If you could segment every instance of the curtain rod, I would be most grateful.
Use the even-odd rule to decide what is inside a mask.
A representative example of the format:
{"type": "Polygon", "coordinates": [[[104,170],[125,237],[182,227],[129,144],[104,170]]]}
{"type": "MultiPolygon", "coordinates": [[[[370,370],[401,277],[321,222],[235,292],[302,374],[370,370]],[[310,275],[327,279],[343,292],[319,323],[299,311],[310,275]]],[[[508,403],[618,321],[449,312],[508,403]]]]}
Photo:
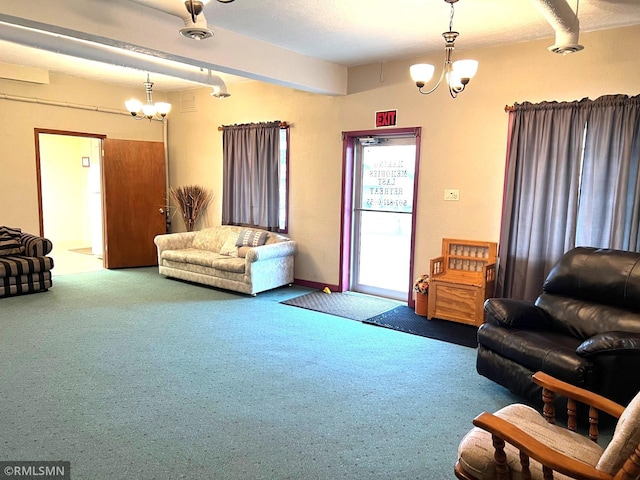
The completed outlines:
{"type": "Polygon", "coordinates": [[[513,105],[505,105],[504,109],[506,113],[507,112],[515,111],[516,107],[513,105]]]}
{"type": "MultiPolygon", "coordinates": [[[[291,127],[291,124],[287,122],[280,122],[280,128],[287,128],[291,127]]],[[[218,129],[218,131],[222,131],[223,130],[223,126],[219,126],[218,129]]]]}

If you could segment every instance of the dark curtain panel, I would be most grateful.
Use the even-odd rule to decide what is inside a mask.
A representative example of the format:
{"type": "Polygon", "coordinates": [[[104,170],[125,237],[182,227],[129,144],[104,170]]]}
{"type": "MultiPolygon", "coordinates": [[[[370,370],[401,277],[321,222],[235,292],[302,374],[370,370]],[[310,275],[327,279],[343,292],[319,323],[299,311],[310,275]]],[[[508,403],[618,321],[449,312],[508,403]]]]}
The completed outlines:
{"type": "Polygon", "coordinates": [[[280,121],[266,123],[223,126],[223,184],[222,207],[222,225],[246,225],[259,227],[274,231],[278,229],[279,209],[279,192],[280,121]]]}
{"type": "MultiPolygon", "coordinates": [[[[504,216],[507,210],[503,207],[507,204],[507,197],[511,198],[511,194],[509,193],[507,188],[509,184],[508,180],[509,166],[510,165],[509,160],[513,137],[513,128],[515,120],[515,111],[512,110],[508,112],[509,117],[508,119],[506,157],[505,162],[505,171],[503,185],[503,192],[502,201],[503,209],[501,219],[501,226],[499,238],[502,239],[505,226],[505,220],[504,216]]],[[[498,258],[502,256],[501,249],[503,245],[501,241],[498,245],[498,258]]]]}
{"type": "Polygon", "coordinates": [[[543,281],[551,267],[574,242],[582,146],[586,113],[580,106],[580,102],[567,103],[545,102],[535,105],[528,103],[517,105],[514,114],[507,171],[500,243],[501,255],[496,284],[496,296],[524,299],[535,299],[540,293],[543,281]]]}
{"type": "Polygon", "coordinates": [[[625,95],[604,96],[594,101],[586,99],[576,102],[529,104],[516,105],[513,125],[511,130],[501,234],[501,256],[497,277],[496,296],[532,300],[540,293],[544,279],[552,267],[566,251],[578,245],[640,251],[639,227],[640,217],[640,96],[630,98],[625,95]]]}
{"type": "Polygon", "coordinates": [[[586,130],[585,145],[576,245],[590,246],[635,251],[640,251],[638,230],[640,219],[640,177],[639,172],[640,150],[640,96],[629,99],[626,95],[604,96],[593,102],[586,130]]]}

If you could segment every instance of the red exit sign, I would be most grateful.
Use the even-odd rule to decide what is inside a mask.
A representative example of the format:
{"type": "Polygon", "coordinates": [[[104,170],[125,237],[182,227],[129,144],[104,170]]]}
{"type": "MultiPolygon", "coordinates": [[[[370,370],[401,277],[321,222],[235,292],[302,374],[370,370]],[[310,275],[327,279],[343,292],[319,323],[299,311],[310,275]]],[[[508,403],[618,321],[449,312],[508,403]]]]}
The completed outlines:
{"type": "Polygon", "coordinates": [[[375,112],[375,119],[376,127],[382,127],[395,126],[397,123],[397,110],[389,110],[387,111],[379,111],[375,112]]]}

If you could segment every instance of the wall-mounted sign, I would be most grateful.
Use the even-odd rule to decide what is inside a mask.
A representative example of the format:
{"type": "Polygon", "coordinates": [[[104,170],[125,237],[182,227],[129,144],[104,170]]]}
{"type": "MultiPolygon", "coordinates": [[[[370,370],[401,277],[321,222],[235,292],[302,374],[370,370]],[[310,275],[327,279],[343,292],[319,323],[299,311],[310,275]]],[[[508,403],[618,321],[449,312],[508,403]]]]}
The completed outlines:
{"type": "Polygon", "coordinates": [[[390,110],[386,111],[379,111],[375,112],[375,124],[376,128],[381,127],[386,127],[393,126],[397,125],[397,110],[390,110]]]}

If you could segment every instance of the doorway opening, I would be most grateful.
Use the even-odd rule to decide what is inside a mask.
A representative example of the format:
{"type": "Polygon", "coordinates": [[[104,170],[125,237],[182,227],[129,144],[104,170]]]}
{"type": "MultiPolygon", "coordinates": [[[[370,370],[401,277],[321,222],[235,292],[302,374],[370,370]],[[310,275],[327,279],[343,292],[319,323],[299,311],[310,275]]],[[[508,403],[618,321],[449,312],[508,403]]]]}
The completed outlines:
{"type": "Polygon", "coordinates": [[[412,306],[413,262],[415,239],[415,227],[420,137],[420,128],[348,132],[344,133],[344,150],[341,280],[342,289],[404,301],[412,306]]]}
{"type": "Polygon", "coordinates": [[[50,239],[53,243],[54,275],[100,270],[104,268],[102,226],[103,222],[101,169],[102,161],[102,140],[105,136],[72,132],[36,129],[35,134],[40,226],[40,234],[50,239]]]}
{"type": "MultiPolygon", "coordinates": [[[[166,193],[167,165],[165,142],[108,139],[105,135],[98,135],[35,129],[37,186],[40,218],[40,233],[50,238],[54,244],[54,249],[68,239],[88,241],[103,253],[102,268],[111,269],[140,267],[157,265],[157,252],[154,242],[155,236],[167,233],[168,218],[166,193]],[[90,138],[89,146],[71,153],[64,149],[59,149],[55,160],[49,161],[49,150],[40,147],[50,139],[60,142],[71,137],[90,138]],[[78,167],[86,172],[86,188],[77,188],[71,179],[77,172],[78,167]],[[80,228],[78,224],[87,229],[94,225],[94,231],[83,238],[72,231],[80,228]],[[92,174],[93,187],[89,188],[89,174],[92,165],[99,166],[92,174]],[[67,195],[72,185],[78,191],[73,195],[67,195]],[[85,208],[90,214],[78,213],[77,208],[85,208]],[[55,193],[49,196],[48,189],[56,187],[55,193]]],[[[70,273],[54,258],[55,274],[70,273]]],[[[78,248],[88,249],[86,244],[78,248]]]]}

